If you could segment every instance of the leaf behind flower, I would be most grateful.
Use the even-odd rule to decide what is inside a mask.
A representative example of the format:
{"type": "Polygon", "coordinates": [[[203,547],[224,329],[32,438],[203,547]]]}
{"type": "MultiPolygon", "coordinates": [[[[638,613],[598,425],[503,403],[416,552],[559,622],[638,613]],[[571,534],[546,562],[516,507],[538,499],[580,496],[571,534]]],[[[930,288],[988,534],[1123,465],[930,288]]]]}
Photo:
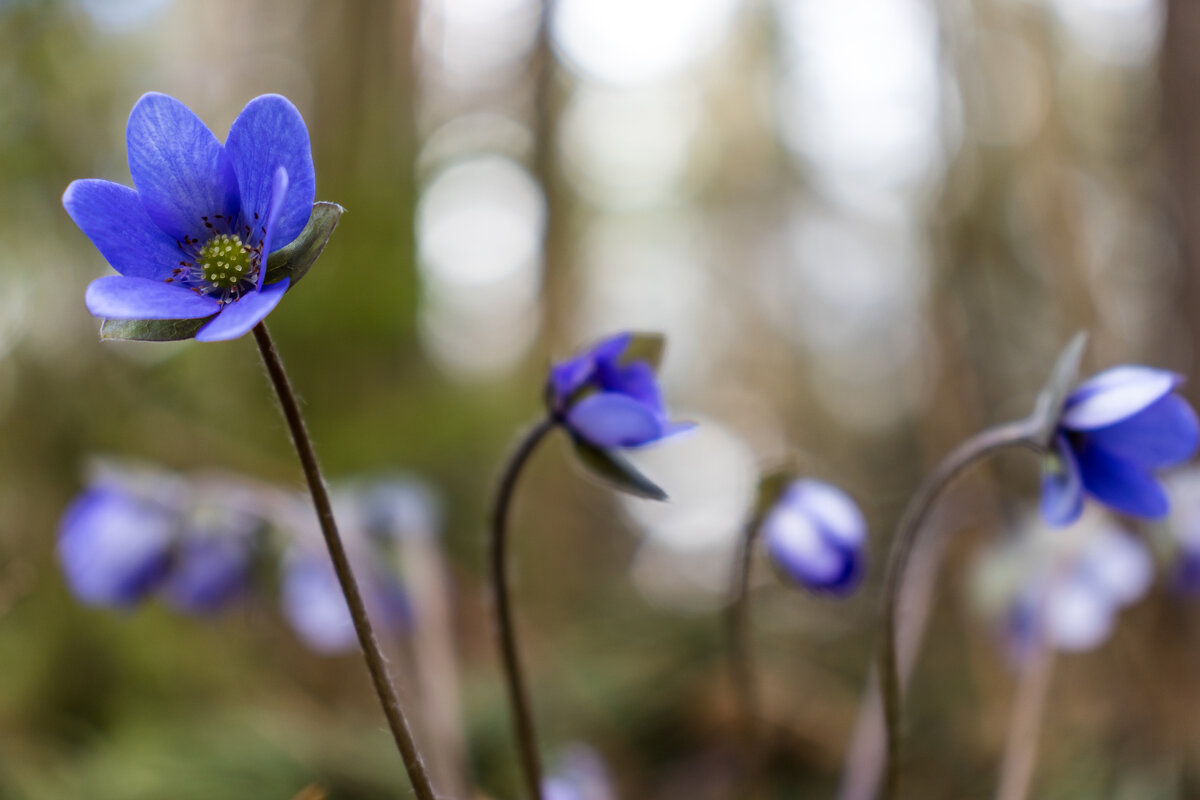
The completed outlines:
{"type": "Polygon", "coordinates": [[[668,496],[663,490],[647,478],[627,460],[616,452],[602,449],[576,438],[572,437],[574,448],[582,463],[598,478],[617,489],[643,498],[661,501],[667,500],[668,496]]]}
{"type": "Polygon", "coordinates": [[[196,333],[211,317],[195,319],[147,320],[132,320],[102,319],[99,336],[104,340],[151,341],[157,342],[193,339],[196,333]]]}
{"type": "Polygon", "coordinates": [[[321,254],[337,226],[345,209],[337,203],[320,201],[315,203],[307,224],[294,241],[269,255],[265,279],[266,284],[276,283],[284,278],[290,278],[292,287],[305,275],[321,254]]]}

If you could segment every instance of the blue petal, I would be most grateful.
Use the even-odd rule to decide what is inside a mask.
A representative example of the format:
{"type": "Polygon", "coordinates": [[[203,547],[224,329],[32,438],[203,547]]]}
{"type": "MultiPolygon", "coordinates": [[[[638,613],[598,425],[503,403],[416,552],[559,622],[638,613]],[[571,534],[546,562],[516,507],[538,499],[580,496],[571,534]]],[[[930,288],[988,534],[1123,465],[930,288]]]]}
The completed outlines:
{"type": "Polygon", "coordinates": [[[615,361],[622,355],[629,345],[633,337],[632,332],[621,332],[600,341],[589,349],[591,356],[599,363],[615,361]]]}
{"type": "Polygon", "coordinates": [[[285,615],[292,626],[310,648],[322,653],[333,654],[352,650],[357,644],[357,636],[349,610],[335,574],[330,565],[308,556],[296,556],[290,560],[284,576],[282,588],[282,602],[285,615]]]}
{"type": "Polygon", "coordinates": [[[1060,581],[1052,585],[1045,599],[1045,608],[1044,612],[1046,637],[1057,648],[1070,652],[1081,652],[1093,649],[1103,643],[1109,636],[1113,627],[1115,607],[1103,593],[1097,591],[1086,581],[1069,579],[1060,581]]]}
{"type": "Polygon", "coordinates": [[[219,301],[184,288],[159,281],[136,277],[106,276],[93,281],[88,287],[85,294],[85,305],[94,316],[115,319],[193,319],[211,316],[222,309],[219,301]]]}
{"type": "Polygon", "coordinates": [[[250,556],[247,540],[241,537],[208,535],[187,537],[176,555],[175,567],[164,589],[168,601],[182,610],[194,613],[213,613],[224,607],[241,593],[249,576],[250,556]]]}
{"type": "Polygon", "coordinates": [[[203,218],[224,215],[229,219],[236,219],[239,210],[238,183],[231,161],[218,140],[197,116],[177,99],[160,93],[150,93],[143,96],[132,109],[127,128],[127,143],[130,170],[145,212],[163,231],[178,240],[191,235],[203,241],[209,237],[203,218]]]}
{"type": "Polygon", "coordinates": [[[135,189],[108,181],[89,179],[73,181],[64,193],[62,201],[67,213],[98,249],[107,261],[122,275],[161,280],[167,279],[182,260],[190,260],[179,248],[177,241],[165,233],[147,215],[135,189]]]}
{"type": "Polygon", "coordinates": [[[652,442],[660,438],[663,432],[662,423],[653,411],[630,397],[621,394],[602,392],[584,398],[573,406],[567,414],[567,425],[572,432],[588,442],[602,448],[621,447],[632,447],[652,442]]]}
{"type": "Polygon", "coordinates": [[[152,591],[165,575],[168,568],[171,521],[165,513],[118,490],[99,486],[84,493],[65,512],[59,527],[58,554],[66,578],[74,593],[86,604],[124,607],[134,605],[152,591]]]}
{"type": "Polygon", "coordinates": [[[1104,529],[1090,540],[1087,547],[1079,556],[1074,569],[1074,579],[1089,583],[1094,590],[1104,595],[1114,606],[1124,606],[1134,603],[1148,591],[1153,582],[1155,573],[1155,563],[1146,545],[1140,539],[1113,527],[1104,529]]]}
{"type": "MultiPolygon", "coordinates": [[[[225,146],[233,165],[240,189],[243,217],[248,225],[266,219],[271,202],[273,182],[277,168],[284,167],[291,181],[273,240],[276,249],[290,243],[302,231],[310,216],[315,198],[315,174],[308,131],[300,114],[292,103],[280,95],[269,94],[257,97],[249,102],[233,123],[225,146]]],[[[272,251],[264,247],[264,255],[272,251]]]]}
{"type": "Polygon", "coordinates": [[[265,260],[278,236],[278,223],[284,204],[284,200],[288,193],[290,182],[289,175],[285,167],[278,167],[273,176],[270,198],[263,223],[260,227],[262,233],[261,248],[263,262],[258,272],[256,289],[262,290],[266,273],[265,260]]]}
{"type": "Polygon", "coordinates": [[[1043,518],[1050,526],[1061,527],[1071,524],[1079,518],[1083,509],[1083,485],[1078,463],[1065,438],[1059,434],[1055,441],[1055,453],[1046,457],[1046,462],[1043,467],[1040,509],[1043,518]]]}
{"type": "Polygon", "coordinates": [[[1086,431],[1106,427],[1139,413],[1169,393],[1182,382],[1182,377],[1174,373],[1142,366],[1126,365],[1107,370],[1082,383],[1066,400],[1061,418],[1062,427],[1073,430],[1086,431]]]}
{"type": "Polygon", "coordinates": [[[261,291],[251,292],[234,302],[225,305],[218,315],[199,330],[194,338],[199,341],[219,341],[237,338],[249,331],[269,314],[280,301],[290,285],[290,279],[285,278],[275,283],[265,286],[261,291]]]}
{"type": "Polygon", "coordinates": [[[1170,393],[1134,416],[1108,427],[1087,433],[1089,445],[1100,448],[1117,457],[1134,461],[1146,467],[1161,467],[1181,463],[1192,458],[1200,445],[1200,422],[1190,404],[1178,395],[1170,393]]]}
{"type": "Polygon", "coordinates": [[[559,411],[569,398],[573,394],[585,385],[591,379],[595,369],[595,363],[591,354],[587,353],[552,366],[549,378],[549,387],[551,395],[551,405],[559,411]]]}
{"type": "Polygon", "coordinates": [[[1155,519],[1165,516],[1169,510],[1169,501],[1162,487],[1149,473],[1146,468],[1135,462],[1119,458],[1102,449],[1085,445],[1077,451],[1084,488],[1102,502],[1114,509],[1132,516],[1155,519]]]}
{"type": "Polygon", "coordinates": [[[768,553],[787,575],[808,589],[835,591],[852,589],[857,577],[855,552],[840,547],[823,534],[813,519],[788,506],[776,506],[763,523],[763,535],[768,553]]]}
{"type": "Polygon", "coordinates": [[[598,376],[602,390],[624,394],[633,398],[659,416],[665,418],[666,414],[656,374],[650,365],[640,361],[624,366],[619,366],[607,359],[599,363],[598,376]]]}
{"type": "Polygon", "coordinates": [[[856,550],[865,543],[867,530],[866,522],[854,501],[842,490],[830,484],[808,479],[792,482],[780,503],[809,518],[827,538],[838,547],[848,550],[856,550]]]}

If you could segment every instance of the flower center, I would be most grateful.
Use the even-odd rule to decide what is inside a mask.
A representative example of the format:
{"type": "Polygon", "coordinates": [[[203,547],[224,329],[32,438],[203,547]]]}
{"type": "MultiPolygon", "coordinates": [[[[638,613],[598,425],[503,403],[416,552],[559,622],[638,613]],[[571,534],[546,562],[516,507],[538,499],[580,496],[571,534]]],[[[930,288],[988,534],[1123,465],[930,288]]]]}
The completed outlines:
{"type": "Polygon", "coordinates": [[[231,289],[244,279],[250,276],[251,266],[251,251],[238,235],[219,234],[211,237],[198,254],[197,263],[203,274],[203,278],[216,288],[231,289]]]}

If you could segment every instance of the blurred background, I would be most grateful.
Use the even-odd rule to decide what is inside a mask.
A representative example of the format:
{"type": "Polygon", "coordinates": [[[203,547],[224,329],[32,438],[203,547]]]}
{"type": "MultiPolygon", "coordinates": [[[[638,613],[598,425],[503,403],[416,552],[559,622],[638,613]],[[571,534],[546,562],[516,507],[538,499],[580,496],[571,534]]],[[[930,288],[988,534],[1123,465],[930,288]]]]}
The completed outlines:
{"type": "MultiPolygon", "coordinates": [[[[300,473],[251,342],[146,344],[101,342],[81,299],[87,283],[111,270],[60,207],[69,180],[93,176],[128,183],[124,120],[141,93],[159,89],[183,100],[221,137],[254,95],[279,91],[298,105],[312,133],[318,196],[348,210],[318,266],[269,318],[331,481],[402,471],[419,477],[437,499],[437,539],[414,589],[413,629],[394,645],[409,652],[427,636],[449,645],[457,666],[425,674],[448,703],[416,712],[425,739],[444,737],[446,791],[515,798],[520,785],[486,602],[484,520],[492,481],[518,430],[536,419],[547,364],[622,327],[667,333],[663,378],[674,415],[701,423],[696,433],[637,454],[637,463],[673,497],[668,505],[620,497],[575,470],[562,436],[537,455],[520,489],[513,526],[519,622],[546,763],[598,758],[619,798],[738,798],[738,727],[727,674],[721,616],[735,543],[761,471],[787,457],[856,497],[870,521],[871,570],[857,595],[841,602],[800,592],[756,564],[752,613],[770,741],[769,788],[775,798],[835,797],[872,657],[880,570],[890,530],[918,479],[953,443],[988,424],[1026,414],[1059,349],[1077,329],[1090,331],[1087,371],[1133,361],[1200,375],[1200,6],[1186,0],[434,0],[418,3],[207,0],[0,0],[0,798],[375,798],[405,796],[406,783],[357,656],[315,653],[286,625],[276,596],[264,590],[225,613],[196,619],[155,601],[124,612],[84,607],[68,591],[54,553],[59,520],[97,454],[155,464],[182,474],[219,468],[298,491],[300,473]]],[[[1056,659],[1034,787],[1037,798],[1200,798],[1200,599],[1177,591],[1163,546],[1159,580],[1097,649],[1056,659]]],[[[923,655],[912,678],[907,769],[910,797],[959,798],[992,794],[1018,677],[993,626],[974,601],[975,561],[1019,527],[1037,490],[1037,463],[1019,452],[971,474],[942,505],[915,603],[929,612],[923,655]]],[[[410,658],[396,657],[399,680],[414,704],[429,694],[410,658]]]]}

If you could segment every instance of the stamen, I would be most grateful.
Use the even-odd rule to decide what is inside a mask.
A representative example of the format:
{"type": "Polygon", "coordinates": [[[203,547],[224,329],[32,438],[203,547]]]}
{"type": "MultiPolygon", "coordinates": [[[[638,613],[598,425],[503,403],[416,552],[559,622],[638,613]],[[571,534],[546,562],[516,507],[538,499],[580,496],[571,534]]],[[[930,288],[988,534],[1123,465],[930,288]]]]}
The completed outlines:
{"type": "Polygon", "coordinates": [[[212,237],[200,251],[197,261],[199,275],[193,275],[197,280],[205,282],[218,291],[222,301],[226,302],[231,290],[237,287],[238,282],[252,272],[257,263],[250,249],[245,246],[240,237],[226,234],[219,234],[212,237]]]}

